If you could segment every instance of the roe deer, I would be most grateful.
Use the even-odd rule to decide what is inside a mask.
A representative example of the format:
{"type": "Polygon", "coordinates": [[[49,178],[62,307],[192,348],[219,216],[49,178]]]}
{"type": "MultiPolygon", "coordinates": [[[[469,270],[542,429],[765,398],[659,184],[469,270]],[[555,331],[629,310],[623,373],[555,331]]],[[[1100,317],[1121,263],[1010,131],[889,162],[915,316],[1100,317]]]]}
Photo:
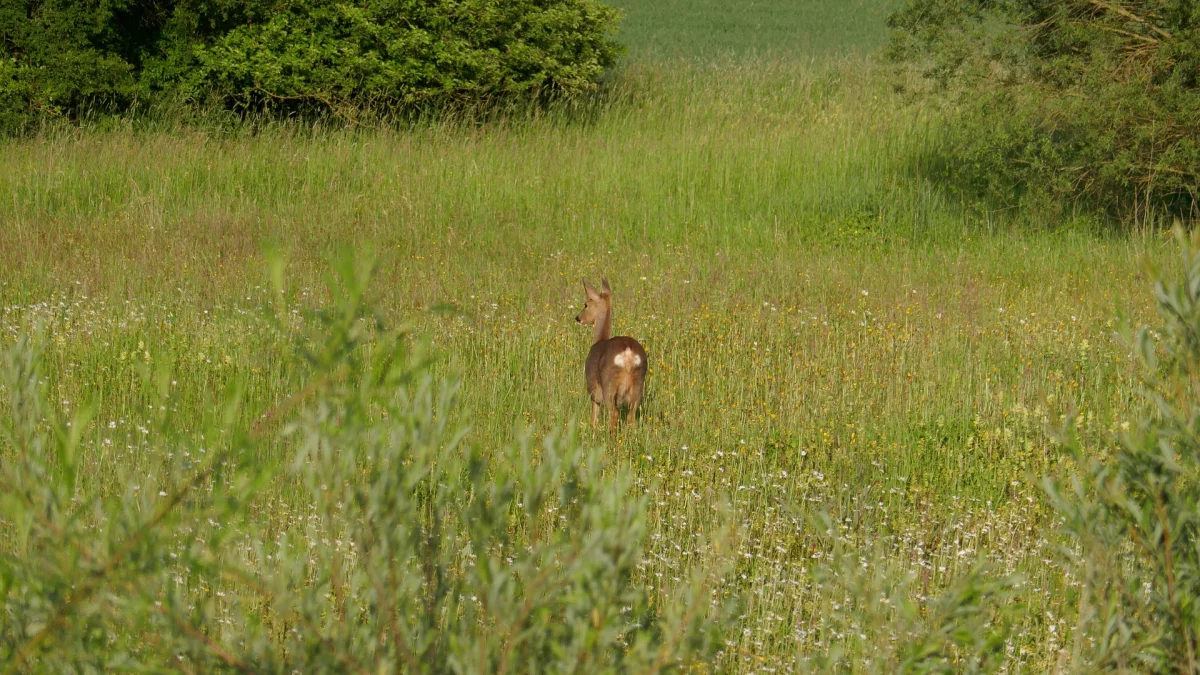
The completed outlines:
{"type": "Polygon", "coordinates": [[[587,389],[592,401],[592,427],[596,427],[601,405],[610,407],[610,428],[615,428],[618,421],[618,406],[628,406],[627,423],[634,424],[636,410],[641,401],[648,364],[646,352],[634,338],[622,336],[612,337],[612,312],[611,289],[605,278],[600,292],[583,280],[586,296],[584,310],[575,318],[578,323],[594,326],[594,341],[587,358],[585,368],[587,389]]]}

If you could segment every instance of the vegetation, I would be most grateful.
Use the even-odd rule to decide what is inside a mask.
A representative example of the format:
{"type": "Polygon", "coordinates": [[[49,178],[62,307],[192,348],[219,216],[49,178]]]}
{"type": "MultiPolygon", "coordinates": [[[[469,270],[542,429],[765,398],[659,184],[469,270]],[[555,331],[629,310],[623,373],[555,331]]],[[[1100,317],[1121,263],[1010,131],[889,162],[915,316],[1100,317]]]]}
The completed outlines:
{"type": "Polygon", "coordinates": [[[300,320],[278,306],[280,332],[297,325],[319,331],[299,340],[290,359],[308,364],[305,387],[247,427],[238,411],[242,388],[235,383],[204,425],[176,413],[166,370],[155,372],[159,406],[137,451],[146,461],[115,463],[108,482],[80,491],[80,471],[95,466],[77,453],[94,409],[81,407],[65,425],[45,403],[36,351],[24,340],[8,350],[4,388],[9,397],[4,430],[4,520],[15,543],[0,561],[5,610],[0,654],[10,669],[43,671],[166,668],[268,672],[511,672],[654,672],[712,658],[724,613],[703,577],[675,602],[651,604],[632,572],[644,559],[643,499],[628,500],[628,471],[601,478],[602,457],[569,439],[550,437],[536,451],[527,440],[483,454],[447,423],[454,396],[452,383],[433,383],[418,352],[376,320],[364,299],[368,272],[348,259],[338,265],[333,307],[300,320]],[[303,518],[271,535],[252,526],[255,493],[273,479],[303,487],[303,518]],[[261,462],[255,454],[277,434],[296,452],[288,464],[261,462]]]}
{"type": "Polygon", "coordinates": [[[5,0],[0,6],[0,133],[20,132],[59,115],[75,120],[90,114],[123,113],[148,105],[233,108],[295,114],[315,111],[345,118],[366,112],[398,114],[451,105],[467,105],[589,91],[619,52],[610,35],[616,28],[617,12],[592,0],[556,0],[552,2],[473,2],[394,0],[381,2],[178,0],[164,3],[135,0],[100,2],[5,0]]]}
{"type": "Polygon", "coordinates": [[[51,129],[3,144],[0,175],[0,334],[7,356],[0,447],[4,665],[11,669],[370,670],[396,662],[442,671],[534,666],[549,670],[713,670],[723,672],[1080,672],[1187,667],[1192,636],[1193,443],[1196,258],[1178,258],[1153,226],[1116,234],[1097,210],[1040,210],[1031,199],[1000,211],[956,193],[962,110],[895,92],[895,75],[857,58],[812,59],[784,51],[711,60],[640,58],[613,72],[601,95],[560,100],[491,118],[440,118],[398,128],[247,117],[253,125],[176,124],[170,117],[129,119],[102,129],[51,129]],[[604,274],[614,285],[617,333],[637,336],[652,359],[643,414],[635,427],[571,430],[590,415],[581,369],[590,336],[571,322],[583,299],[579,278],[604,274]],[[1155,304],[1166,313],[1146,339],[1164,358],[1149,362],[1113,333],[1152,320],[1155,304]],[[1171,282],[1151,296],[1144,258],[1171,282]],[[330,250],[377,261],[358,267],[330,250]]]}
{"type": "Polygon", "coordinates": [[[1200,251],[1184,239],[1182,275],[1156,284],[1155,295],[1163,320],[1159,330],[1141,328],[1128,342],[1142,363],[1144,391],[1157,410],[1121,433],[1120,443],[1096,449],[1077,442],[1068,445],[1079,468],[1070,482],[1048,484],[1048,492],[1077,544],[1072,559],[1082,583],[1079,622],[1074,648],[1075,659],[1090,667],[1106,671],[1199,672],[1196,599],[1200,594],[1200,551],[1197,547],[1200,453],[1195,427],[1200,408],[1194,385],[1200,364],[1200,251]]]}
{"type": "MultiPolygon", "coordinates": [[[[1158,238],[1115,239],[1082,220],[1049,230],[1029,212],[978,220],[939,189],[938,165],[921,163],[945,137],[937,114],[896,105],[884,81],[855,60],[822,68],[782,58],[733,61],[722,67],[644,64],[627,70],[620,88],[582,125],[571,111],[469,128],[449,122],[400,131],[266,125],[254,134],[128,131],[46,137],[9,143],[0,159],[2,188],[3,335],[10,343],[39,321],[44,327],[43,376],[46,398],[67,415],[94,397],[99,407],[80,436],[78,494],[125,488],[124,471],[143,471],[159,441],[149,406],[168,406],[185,429],[216,413],[213,393],[243,379],[242,429],[304,388],[311,371],[281,353],[262,244],[281,244],[295,309],[329,307],[326,251],[345,245],[376,248],[380,259],[372,297],[383,316],[429,337],[435,378],[462,378],[447,428],[470,427],[470,443],[502,467],[516,428],[527,430],[533,448],[590,413],[581,378],[589,337],[571,321],[583,300],[579,276],[607,274],[616,295],[615,331],[638,337],[652,358],[643,418],[614,436],[585,429],[580,440],[604,459],[604,475],[628,470],[632,494],[645,497],[646,554],[632,574],[654,607],[664,606],[711,562],[733,567],[717,586],[722,597],[742,598],[716,660],[734,671],[818,669],[828,659],[885,669],[884,649],[923,630],[933,645],[953,619],[933,618],[927,609],[955,595],[983,559],[993,570],[976,577],[984,588],[1013,573],[1023,606],[1001,648],[1005,665],[1043,671],[1056,662],[1078,616],[1069,590],[1079,577],[1057,554],[1061,541],[1037,482],[1062,465],[1044,426],[1074,405],[1083,441],[1096,448],[1144,412],[1126,348],[1110,339],[1120,312],[1141,323],[1153,313],[1136,261],[1164,251],[1158,238]],[[859,619],[845,612],[861,557],[911,613],[859,619]],[[138,374],[147,361],[170,368],[167,403],[138,374]],[[724,556],[710,543],[731,526],[724,556]],[[831,526],[810,522],[825,511],[831,526]]],[[[277,470],[254,499],[246,538],[306,537],[317,511],[312,492],[277,470]]],[[[291,465],[298,448],[282,438],[258,443],[252,455],[263,466],[291,465]]]]}
{"type": "Polygon", "coordinates": [[[629,49],[633,58],[679,58],[708,59],[755,52],[762,54],[777,53],[823,58],[833,55],[864,54],[881,46],[887,41],[886,16],[899,5],[895,0],[847,0],[841,3],[822,0],[745,0],[735,3],[712,0],[615,0],[608,3],[625,11],[618,37],[629,49]]]}
{"type": "Polygon", "coordinates": [[[891,56],[917,64],[929,80],[959,108],[953,169],[974,192],[987,198],[996,206],[1009,206],[1030,199],[1050,204],[1102,209],[1127,221],[1150,221],[1164,214],[1196,218],[1200,193],[1200,80],[1196,79],[1200,60],[1200,4],[1173,0],[1070,0],[1062,3],[1021,0],[912,0],[888,21],[894,30],[891,56]]]}

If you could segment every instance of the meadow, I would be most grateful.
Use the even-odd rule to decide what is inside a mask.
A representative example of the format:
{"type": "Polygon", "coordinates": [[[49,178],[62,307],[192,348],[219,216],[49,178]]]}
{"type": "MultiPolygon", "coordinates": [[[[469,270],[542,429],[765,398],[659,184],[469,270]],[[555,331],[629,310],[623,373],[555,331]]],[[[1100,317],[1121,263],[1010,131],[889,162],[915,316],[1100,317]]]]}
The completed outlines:
{"type": "MultiPolygon", "coordinates": [[[[737,537],[735,589],[747,599],[721,657],[722,671],[801,672],[812,657],[845,648],[848,669],[868,672],[903,633],[848,624],[840,611],[849,598],[815,577],[837,546],[861,553],[863,566],[912,574],[915,598],[931,597],[983,560],[1021,578],[1022,618],[1005,647],[1006,672],[1046,672],[1067,665],[1077,607],[1038,482],[1061,463],[1047,428],[1074,416],[1085,442],[1102,446],[1142,411],[1128,351],[1113,336],[1121,327],[1154,319],[1144,260],[1166,260],[1160,234],[1116,234],[1085,217],[989,211],[960,199],[938,158],[948,114],[899,99],[877,66],[864,59],[774,53],[701,59],[634,59],[592,102],[498,121],[429,123],[402,129],[344,129],[271,122],[254,131],[174,128],[66,132],[6,143],[0,161],[0,335],[6,345],[39,324],[45,339],[46,390],[64,411],[95,398],[99,411],[84,436],[82,491],[112,491],[113,468],[142,462],[153,397],[135,374],[142,363],[169,363],[174,411],[200,417],[224,382],[245,378],[248,420],[294,393],[299,376],[273,355],[276,337],[261,315],[270,301],[264,251],[279,248],[298,302],[316,307],[328,301],[322,281],[329,252],[345,246],[377,253],[380,263],[372,298],[392,320],[408,322],[431,341],[438,375],[462,379],[455,419],[482,448],[500,446],[522,428],[537,439],[571,424],[614,465],[631,470],[648,506],[651,552],[638,574],[663,595],[687,576],[721,499],[730,500],[737,537]],[[614,434],[590,430],[582,370],[591,335],[572,321],[582,304],[582,277],[614,287],[615,331],[643,341],[652,365],[639,424],[614,434]],[[831,531],[819,532],[809,518],[825,511],[831,531]]],[[[264,532],[300,527],[309,504],[284,482],[271,486],[254,508],[264,532]]],[[[261,462],[287,461],[283,447],[261,462]]]]}

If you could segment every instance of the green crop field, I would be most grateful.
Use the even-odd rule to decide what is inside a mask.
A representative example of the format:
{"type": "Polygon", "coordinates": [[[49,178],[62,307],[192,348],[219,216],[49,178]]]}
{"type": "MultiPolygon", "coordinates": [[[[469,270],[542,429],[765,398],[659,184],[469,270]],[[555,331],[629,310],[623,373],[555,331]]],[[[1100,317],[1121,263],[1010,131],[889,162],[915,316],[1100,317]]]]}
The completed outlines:
{"type": "Polygon", "coordinates": [[[712,57],[723,53],[766,52],[776,51],[816,56],[853,52],[864,53],[881,45],[886,37],[885,17],[898,4],[893,0],[749,0],[734,2],[714,0],[621,0],[613,4],[626,12],[619,39],[629,47],[632,56],[691,56],[712,57]]]}
{"type": "MultiPolygon", "coordinates": [[[[1077,612],[1037,482],[1060,465],[1046,428],[1074,414],[1086,442],[1102,443],[1140,412],[1127,351],[1112,336],[1123,323],[1152,321],[1152,300],[1141,262],[1167,258],[1161,236],[1117,236],[1079,221],[1023,212],[990,215],[960,202],[933,159],[944,135],[941,113],[899,101],[867,60],[772,53],[703,62],[636,58],[587,117],[555,112],[485,125],[442,123],[403,129],[315,129],[276,123],[253,133],[178,129],[89,131],[5,142],[0,159],[0,340],[7,346],[38,325],[44,337],[45,388],[54,406],[69,411],[94,398],[99,410],[83,436],[81,491],[105,492],[153,446],[149,389],[136,374],[142,363],[167,363],[174,414],[200,419],[224,383],[245,379],[247,422],[295,393],[300,381],[292,365],[273,358],[277,336],[260,315],[270,300],[264,250],[279,248],[299,304],[318,307],[329,300],[321,280],[329,253],[343,245],[375,252],[380,262],[372,296],[389,318],[411,323],[432,342],[438,376],[462,378],[455,419],[482,448],[497,447],[525,428],[537,439],[572,424],[616,466],[629,468],[648,507],[650,552],[639,572],[656,593],[667,594],[701,556],[696,544],[717,519],[712,505],[727,496],[738,535],[730,591],[747,598],[721,657],[731,672],[791,672],[839,647],[855,671],[906,635],[848,628],[837,617],[843,598],[814,577],[835,543],[857,551],[889,541],[871,564],[913,573],[931,596],[983,557],[1004,572],[1020,572],[1024,618],[1004,649],[1010,672],[1046,672],[1061,660],[1077,612]],[[639,423],[614,434],[591,430],[582,370],[591,335],[572,320],[584,301],[580,278],[613,283],[616,332],[641,339],[650,357],[647,397],[639,423]],[[825,510],[832,517],[831,533],[816,532],[807,518],[825,510]]],[[[883,2],[627,2],[627,37],[635,54],[781,48],[826,53],[869,48],[881,42],[883,2]]],[[[304,495],[282,481],[269,487],[255,508],[263,531],[303,530],[304,495]]],[[[287,462],[286,447],[261,462],[287,462]]]]}

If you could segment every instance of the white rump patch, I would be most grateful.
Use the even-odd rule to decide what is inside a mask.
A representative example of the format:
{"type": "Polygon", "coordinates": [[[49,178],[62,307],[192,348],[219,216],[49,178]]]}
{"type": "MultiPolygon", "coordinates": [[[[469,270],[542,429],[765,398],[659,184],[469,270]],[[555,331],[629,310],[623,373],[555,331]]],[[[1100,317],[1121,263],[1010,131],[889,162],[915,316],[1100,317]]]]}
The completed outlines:
{"type": "Polygon", "coordinates": [[[636,354],[628,348],[614,357],[614,364],[621,368],[633,368],[639,366],[641,363],[641,359],[639,355],[636,354]]]}

